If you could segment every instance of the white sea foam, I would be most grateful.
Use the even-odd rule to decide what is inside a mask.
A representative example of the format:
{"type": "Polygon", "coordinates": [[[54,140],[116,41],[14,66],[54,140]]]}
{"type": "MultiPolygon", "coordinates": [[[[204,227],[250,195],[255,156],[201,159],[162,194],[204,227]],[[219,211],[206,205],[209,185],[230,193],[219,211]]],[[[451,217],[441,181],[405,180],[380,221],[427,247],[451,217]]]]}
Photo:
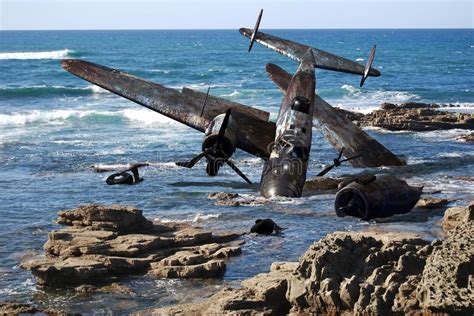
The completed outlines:
{"type": "Polygon", "coordinates": [[[171,73],[172,70],[164,69],[153,69],[149,71],[152,72],[165,74],[167,74],[171,73]]]}
{"type": "Polygon", "coordinates": [[[87,89],[91,90],[95,93],[110,93],[109,91],[98,86],[94,85],[91,85],[85,88],[82,89],[87,89]]]}
{"type": "Polygon", "coordinates": [[[0,126],[9,125],[24,125],[32,123],[41,122],[48,122],[53,123],[56,121],[66,120],[74,117],[81,118],[98,112],[96,111],[90,111],[68,110],[62,110],[44,111],[34,110],[34,111],[23,113],[0,114],[0,126]]]}
{"type": "Polygon", "coordinates": [[[197,213],[192,220],[192,222],[196,223],[199,222],[204,222],[212,219],[216,219],[220,217],[220,214],[207,214],[197,213]]]}
{"type": "Polygon", "coordinates": [[[208,214],[196,213],[198,214],[193,214],[189,215],[186,219],[177,219],[161,217],[155,218],[156,221],[159,221],[163,223],[184,223],[189,222],[196,223],[200,223],[216,219],[220,217],[220,214],[214,214],[210,213],[208,214]]]}
{"type": "Polygon", "coordinates": [[[222,97],[233,97],[241,95],[241,93],[239,91],[235,90],[233,92],[229,94],[224,94],[220,96],[222,97]]]}
{"type": "Polygon", "coordinates": [[[356,61],[360,62],[366,60],[363,58],[357,58],[356,61]]]}
{"type": "Polygon", "coordinates": [[[364,113],[369,113],[379,108],[381,103],[385,102],[396,103],[400,103],[417,100],[420,96],[404,91],[381,91],[383,90],[368,91],[349,85],[340,86],[347,94],[341,98],[333,99],[328,99],[328,102],[334,106],[353,111],[364,113]]]}
{"type": "Polygon", "coordinates": [[[65,58],[75,52],[69,49],[64,49],[62,50],[53,51],[45,52],[4,52],[0,53],[0,60],[19,60],[40,59],[61,59],[65,58]]]}
{"type": "Polygon", "coordinates": [[[147,109],[126,109],[121,111],[124,117],[130,121],[135,122],[142,124],[148,125],[163,124],[167,125],[178,124],[177,122],[165,116],[147,109]]]}
{"type": "Polygon", "coordinates": [[[85,110],[70,109],[66,110],[54,110],[48,111],[36,110],[25,112],[17,112],[6,114],[0,114],[0,126],[18,126],[39,123],[45,123],[49,125],[56,125],[65,123],[65,121],[72,119],[81,119],[93,116],[114,116],[121,117],[133,123],[139,123],[140,126],[147,125],[163,125],[178,124],[178,123],[164,116],[146,109],[126,109],[118,111],[107,111],[85,110]]]}

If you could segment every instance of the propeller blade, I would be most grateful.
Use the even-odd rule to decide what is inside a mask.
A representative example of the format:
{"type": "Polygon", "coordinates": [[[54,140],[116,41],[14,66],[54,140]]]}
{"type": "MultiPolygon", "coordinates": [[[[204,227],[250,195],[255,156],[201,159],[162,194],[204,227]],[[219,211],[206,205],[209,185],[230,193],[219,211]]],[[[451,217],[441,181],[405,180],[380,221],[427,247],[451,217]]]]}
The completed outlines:
{"type": "Polygon", "coordinates": [[[231,168],[241,177],[247,182],[247,183],[252,184],[252,183],[244,174],[230,159],[229,159],[225,161],[229,166],[231,168]]]}
{"type": "Polygon", "coordinates": [[[344,149],[344,147],[342,147],[338,156],[337,160],[340,160],[342,157],[344,149]]]}
{"type": "Polygon", "coordinates": [[[221,141],[223,138],[228,125],[231,112],[231,111],[230,107],[226,112],[226,113],[221,126],[219,130],[218,137],[218,141],[221,141]]]}
{"type": "Polygon", "coordinates": [[[251,51],[255,41],[257,35],[261,20],[263,14],[263,10],[262,8],[257,19],[256,26],[255,24],[254,30],[251,37],[250,41],[250,45],[248,51],[249,52],[251,51]]]}
{"type": "Polygon", "coordinates": [[[325,175],[326,174],[335,167],[335,164],[334,164],[332,165],[331,165],[322,170],[321,172],[317,174],[317,177],[320,177],[325,175]]]}
{"type": "Polygon", "coordinates": [[[182,167],[191,168],[205,156],[211,152],[210,150],[205,150],[207,151],[202,152],[193,158],[189,161],[187,161],[175,162],[176,165],[182,167]]]}
{"type": "Polygon", "coordinates": [[[340,163],[355,159],[356,159],[362,156],[363,155],[358,155],[348,158],[345,159],[340,161],[340,163]]]}
{"type": "Polygon", "coordinates": [[[360,86],[361,88],[368,77],[371,67],[374,60],[374,58],[376,50],[376,45],[374,45],[370,52],[369,57],[367,63],[365,67],[364,73],[361,79],[360,86]]]}

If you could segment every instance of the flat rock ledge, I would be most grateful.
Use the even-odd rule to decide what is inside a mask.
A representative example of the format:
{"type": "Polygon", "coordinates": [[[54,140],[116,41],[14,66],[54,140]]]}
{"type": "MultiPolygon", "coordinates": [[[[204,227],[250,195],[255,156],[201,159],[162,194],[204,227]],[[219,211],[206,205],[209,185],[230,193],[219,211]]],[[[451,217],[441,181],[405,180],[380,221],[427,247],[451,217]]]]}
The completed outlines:
{"type": "Polygon", "coordinates": [[[170,223],[152,222],[144,218],[140,209],[117,205],[84,205],[76,209],[59,212],[56,223],[69,226],[68,227],[50,232],[44,247],[45,257],[22,263],[20,267],[31,271],[40,287],[68,288],[77,287],[82,291],[81,285],[99,285],[110,284],[123,275],[147,272],[158,277],[173,278],[212,278],[221,277],[226,270],[226,258],[240,254],[243,241],[237,240],[243,233],[233,232],[223,232],[218,234],[182,223],[170,223]]]}
{"type": "MultiPolygon", "coordinates": [[[[441,111],[438,109],[447,107],[454,108],[459,107],[452,104],[446,105],[410,102],[401,104],[383,103],[379,109],[367,114],[356,113],[344,110],[338,110],[351,120],[356,122],[360,126],[365,127],[369,126],[382,128],[393,131],[427,131],[453,129],[459,129],[474,130],[474,114],[446,111],[441,111]]],[[[466,141],[470,141],[473,136],[466,136],[466,141]]]]}
{"type": "Polygon", "coordinates": [[[473,315],[474,309],[474,201],[468,206],[448,209],[443,220],[446,237],[442,240],[426,241],[413,234],[399,233],[337,232],[329,235],[311,246],[298,262],[278,262],[273,264],[269,273],[260,274],[242,282],[242,288],[226,288],[202,302],[180,305],[145,311],[142,314],[170,315],[180,314],[187,315],[219,315],[224,314],[247,315],[279,315],[283,314],[298,315],[330,314],[339,315],[354,315],[427,314],[440,313],[473,315]]]}

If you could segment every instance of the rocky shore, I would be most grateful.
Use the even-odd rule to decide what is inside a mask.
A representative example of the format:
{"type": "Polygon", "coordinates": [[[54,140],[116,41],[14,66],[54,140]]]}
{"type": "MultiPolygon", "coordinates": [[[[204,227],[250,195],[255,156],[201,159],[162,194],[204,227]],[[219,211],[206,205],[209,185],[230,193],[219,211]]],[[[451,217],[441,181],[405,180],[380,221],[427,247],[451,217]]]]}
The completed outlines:
{"type": "Polygon", "coordinates": [[[277,262],[272,264],[269,273],[260,274],[242,282],[242,288],[226,288],[202,302],[180,305],[145,311],[139,314],[173,315],[178,314],[212,315],[227,314],[247,315],[256,314],[274,315],[289,314],[297,315],[320,314],[363,315],[394,314],[423,314],[442,313],[472,315],[474,311],[474,201],[469,206],[451,208],[446,211],[442,223],[445,234],[444,240],[426,241],[413,234],[360,232],[335,232],[314,243],[297,262],[277,262]]]}
{"type": "Polygon", "coordinates": [[[85,205],[73,210],[62,211],[58,214],[57,223],[68,227],[50,232],[46,244],[44,245],[45,257],[22,263],[21,267],[31,271],[40,287],[75,288],[79,291],[91,290],[83,285],[103,286],[116,281],[123,275],[147,272],[160,278],[210,278],[221,277],[226,270],[226,258],[240,254],[242,241],[236,240],[243,234],[236,232],[223,232],[218,234],[185,224],[152,222],[143,217],[141,210],[117,205],[106,206],[102,205],[85,205]]]}
{"type": "MultiPolygon", "coordinates": [[[[410,102],[398,105],[390,103],[383,103],[379,109],[367,114],[356,113],[340,109],[339,110],[358,125],[362,127],[376,127],[386,129],[392,131],[431,131],[436,130],[459,129],[474,130],[474,114],[438,110],[441,108],[455,108],[460,107],[452,104],[446,105],[410,102]]],[[[473,137],[468,134],[466,136],[467,141],[473,137]]]]}

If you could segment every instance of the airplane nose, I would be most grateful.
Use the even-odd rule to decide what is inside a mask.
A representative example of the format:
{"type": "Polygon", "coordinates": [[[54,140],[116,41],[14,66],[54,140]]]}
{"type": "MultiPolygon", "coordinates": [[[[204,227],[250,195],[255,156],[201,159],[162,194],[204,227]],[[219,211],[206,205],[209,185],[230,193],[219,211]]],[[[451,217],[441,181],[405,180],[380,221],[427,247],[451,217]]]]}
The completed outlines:
{"type": "Polygon", "coordinates": [[[278,196],[294,198],[300,196],[296,187],[291,183],[284,181],[272,180],[274,181],[270,181],[262,183],[261,193],[265,198],[269,198],[278,196]]]}

